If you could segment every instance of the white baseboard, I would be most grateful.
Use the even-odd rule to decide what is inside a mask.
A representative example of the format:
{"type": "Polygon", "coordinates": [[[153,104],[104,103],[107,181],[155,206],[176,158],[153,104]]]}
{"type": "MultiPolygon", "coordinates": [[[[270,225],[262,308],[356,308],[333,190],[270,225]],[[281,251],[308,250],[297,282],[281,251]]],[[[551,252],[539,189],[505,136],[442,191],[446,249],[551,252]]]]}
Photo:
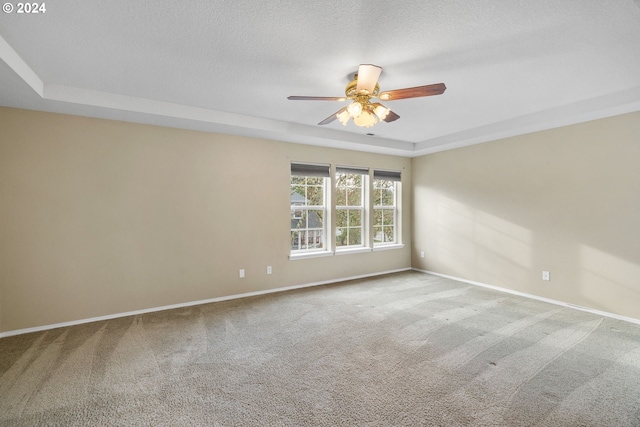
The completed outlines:
{"type": "Polygon", "coordinates": [[[546,302],[552,304],[574,309],[591,313],[597,315],[611,318],[640,325],[640,319],[632,318],[590,308],[576,305],[535,295],[504,288],[469,280],[432,271],[414,268],[412,270],[437,276],[450,279],[457,281],[487,288],[540,301],[546,302]]]}
{"type": "Polygon", "coordinates": [[[281,292],[310,287],[377,276],[405,271],[411,270],[411,267],[374,273],[348,277],[334,279],[292,286],[225,296],[202,300],[145,309],[126,312],[84,319],[47,325],[4,332],[0,332],[0,338],[53,329],[118,318],[154,312],[217,302],[281,292]]]}

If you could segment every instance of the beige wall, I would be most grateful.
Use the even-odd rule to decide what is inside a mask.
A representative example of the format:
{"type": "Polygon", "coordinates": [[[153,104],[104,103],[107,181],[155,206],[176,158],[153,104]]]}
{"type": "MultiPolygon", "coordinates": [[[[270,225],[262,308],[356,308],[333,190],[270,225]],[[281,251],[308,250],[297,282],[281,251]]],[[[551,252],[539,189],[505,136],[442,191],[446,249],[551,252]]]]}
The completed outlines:
{"type": "Polygon", "coordinates": [[[142,125],[5,108],[0,108],[0,332],[10,331],[199,300],[388,271],[410,267],[411,160],[405,158],[142,125]],[[289,261],[289,167],[291,160],[403,170],[404,226],[403,233],[404,249],[289,261]],[[238,269],[246,268],[246,278],[238,279],[238,269]],[[266,275],[266,265],[273,265],[273,275],[266,275]]]}
{"type": "Polygon", "coordinates": [[[420,157],[413,159],[413,200],[414,206],[412,263],[414,267],[640,319],[640,112],[624,115],[420,157]],[[542,270],[550,270],[551,282],[541,281],[542,270]],[[420,250],[425,251],[425,259],[419,256],[420,250]]]}
{"type": "Polygon", "coordinates": [[[5,108],[0,108],[0,333],[192,301],[414,267],[477,281],[640,319],[640,112],[411,159],[263,140],[5,108]],[[306,161],[403,170],[403,241],[408,244],[405,249],[290,261],[288,229],[289,162],[306,161]],[[551,271],[551,282],[540,280],[541,270],[551,271]],[[238,279],[238,268],[246,268],[247,278],[238,279]],[[266,265],[273,265],[273,275],[265,275],[266,265]]]}

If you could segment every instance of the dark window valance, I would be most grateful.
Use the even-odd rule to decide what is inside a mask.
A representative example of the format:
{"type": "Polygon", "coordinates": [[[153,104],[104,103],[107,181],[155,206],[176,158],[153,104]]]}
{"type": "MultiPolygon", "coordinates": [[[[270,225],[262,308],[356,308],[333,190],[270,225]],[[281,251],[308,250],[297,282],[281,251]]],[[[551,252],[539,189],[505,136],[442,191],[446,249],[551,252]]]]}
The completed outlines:
{"type": "Polygon", "coordinates": [[[295,163],[291,163],[291,176],[301,176],[324,177],[329,177],[329,165],[309,164],[295,163]]]}
{"type": "Polygon", "coordinates": [[[337,166],[336,169],[336,173],[360,174],[364,175],[368,175],[370,169],[366,168],[353,167],[341,166],[337,166]]]}
{"type": "Polygon", "coordinates": [[[374,179],[392,181],[401,181],[401,172],[397,171],[375,170],[374,171],[374,179]]]}

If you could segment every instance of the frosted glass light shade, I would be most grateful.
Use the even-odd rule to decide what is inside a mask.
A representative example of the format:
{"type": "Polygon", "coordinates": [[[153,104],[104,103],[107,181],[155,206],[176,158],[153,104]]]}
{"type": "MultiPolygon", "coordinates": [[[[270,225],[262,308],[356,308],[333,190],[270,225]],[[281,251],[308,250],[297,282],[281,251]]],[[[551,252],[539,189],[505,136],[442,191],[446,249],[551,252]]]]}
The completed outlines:
{"type": "Polygon", "coordinates": [[[343,109],[336,116],[342,125],[346,126],[350,118],[349,112],[345,109],[343,109]]]}
{"type": "Polygon", "coordinates": [[[375,115],[370,113],[369,111],[363,111],[358,117],[354,118],[354,122],[357,126],[364,127],[371,127],[377,123],[377,119],[375,115]]]}
{"type": "Polygon", "coordinates": [[[361,103],[357,101],[355,101],[347,107],[347,110],[349,114],[352,118],[355,118],[361,115],[363,109],[361,103]]]}
{"type": "Polygon", "coordinates": [[[383,104],[375,103],[377,104],[372,104],[374,108],[373,109],[373,110],[375,114],[380,120],[384,120],[387,116],[388,115],[390,110],[382,105],[383,104]]]}

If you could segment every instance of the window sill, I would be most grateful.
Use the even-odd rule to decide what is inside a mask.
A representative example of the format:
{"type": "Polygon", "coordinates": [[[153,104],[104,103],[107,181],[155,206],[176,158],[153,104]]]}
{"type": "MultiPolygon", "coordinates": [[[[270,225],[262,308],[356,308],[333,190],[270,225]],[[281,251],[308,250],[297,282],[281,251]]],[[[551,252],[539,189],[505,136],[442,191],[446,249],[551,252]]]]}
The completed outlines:
{"type": "Polygon", "coordinates": [[[333,254],[335,253],[328,251],[319,251],[317,252],[306,252],[302,253],[290,254],[289,257],[290,260],[297,260],[315,258],[331,256],[335,255],[333,254]]]}
{"type": "Polygon", "coordinates": [[[335,251],[326,251],[308,252],[292,254],[289,255],[289,260],[296,260],[326,257],[336,255],[344,255],[379,251],[401,249],[406,246],[403,244],[387,244],[383,245],[375,246],[373,248],[367,247],[362,247],[339,249],[335,251]]]}
{"type": "Polygon", "coordinates": [[[381,251],[386,250],[401,249],[405,247],[405,245],[403,244],[383,244],[385,245],[381,245],[375,246],[373,247],[373,251],[381,251]]]}
{"type": "Polygon", "coordinates": [[[357,247],[353,248],[336,249],[335,254],[338,255],[343,255],[359,253],[364,253],[371,252],[373,248],[365,247],[357,247]]]}

